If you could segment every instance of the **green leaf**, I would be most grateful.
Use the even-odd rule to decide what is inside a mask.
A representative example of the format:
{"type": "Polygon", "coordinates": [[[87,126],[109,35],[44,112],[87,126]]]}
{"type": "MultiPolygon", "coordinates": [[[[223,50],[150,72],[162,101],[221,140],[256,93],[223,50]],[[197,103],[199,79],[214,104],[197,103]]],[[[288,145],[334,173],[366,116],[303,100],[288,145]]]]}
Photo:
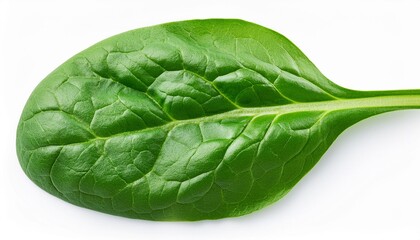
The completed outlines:
{"type": "Polygon", "coordinates": [[[420,107],[420,90],[382,91],[358,91],[342,88],[325,78],[296,46],[280,34],[255,24],[239,20],[211,19],[176,22],[130,31],[107,39],[74,56],[47,76],[32,93],[23,111],[17,133],[17,152],[20,163],[28,177],[46,191],[73,204],[103,212],[127,217],[156,220],[190,220],[213,219],[244,215],[271,204],[285,195],[318,161],[341,132],[358,121],[377,114],[394,110],[420,107]]]}

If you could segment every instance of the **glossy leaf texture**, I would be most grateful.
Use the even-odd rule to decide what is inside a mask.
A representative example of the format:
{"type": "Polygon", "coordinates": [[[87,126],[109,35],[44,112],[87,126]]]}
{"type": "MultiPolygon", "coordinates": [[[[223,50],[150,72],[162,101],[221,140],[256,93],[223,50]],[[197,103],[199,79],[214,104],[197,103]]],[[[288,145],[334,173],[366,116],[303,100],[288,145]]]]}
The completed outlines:
{"type": "MultiPolygon", "coordinates": [[[[344,89],[325,78],[295,45],[278,33],[258,25],[240,20],[226,19],[211,19],[169,23],[130,31],[107,39],[74,56],[47,76],[32,93],[23,111],[17,133],[17,153],[21,166],[29,178],[46,191],[73,204],[103,212],[133,218],[168,221],[214,219],[244,215],[271,204],[285,195],[317,162],[341,132],[356,122],[376,114],[393,110],[420,107],[419,90],[365,92],[344,89]]],[[[358,67],[350,66],[349,71],[358,67]]]]}

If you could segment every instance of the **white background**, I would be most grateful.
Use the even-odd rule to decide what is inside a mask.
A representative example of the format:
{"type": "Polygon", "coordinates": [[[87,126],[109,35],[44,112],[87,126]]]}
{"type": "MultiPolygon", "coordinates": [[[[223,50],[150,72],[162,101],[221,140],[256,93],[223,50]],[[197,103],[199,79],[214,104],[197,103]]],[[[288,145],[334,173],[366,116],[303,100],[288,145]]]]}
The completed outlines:
{"type": "Polygon", "coordinates": [[[359,239],[420,239],[420,111],[412,110],[384,114],[361,122],[342,134],[315,168],[282,200],[256,213],[238,218],[213,221],[169,223],[127,219],[99,213],[74,206],[49,195],[31,183],[20,168],[15,152],[15,131],[21,111],[31,91],[48,73],[74,54],[105,38],[127,30],[171,21],[200,18],[240,18],[269,27],[285,35],[301,48],[326,76],[342,86],[362,90],[420,88],[420,1],[414,1],[255,1],[162,1],[158,0],[138,1],[11,1],[0,0],[0,223],[0,239],[202,239],[359,239]]]}

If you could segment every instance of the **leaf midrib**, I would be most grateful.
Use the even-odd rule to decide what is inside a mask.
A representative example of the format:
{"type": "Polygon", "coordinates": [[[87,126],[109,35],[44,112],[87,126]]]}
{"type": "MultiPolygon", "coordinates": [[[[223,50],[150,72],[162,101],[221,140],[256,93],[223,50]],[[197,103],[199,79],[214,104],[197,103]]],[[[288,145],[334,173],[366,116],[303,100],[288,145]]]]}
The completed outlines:
{"type": "MultiPolygon", "coordinates": [[[[403,96],[387,96],[351,99],[344,99],[305,103],[293,103],[285,105],[269,107],[243,108],[234,110],[209,116],[191,119],[173,121],[163,125],[157,126],[151,128],[160,128],[164,129],[167,127],[170,129],[177,125],[210,121],[215,121],[225,119],[231,117],[251,116],[254,117],[261,115],[278,115],[296,112],[317,111],[330,111],[350,109],[375,108],[373,109],[396,107],[411,108],[420,107],[420,95],[405,95],[403,96]]],[[[147,129],[132,131],[135,132],[141,131],[147,129]]],[[[116,134],[115,136],[120,134],[116,134]]]]}
{"type": "Polygon", "coordinates": [[[397,108],[399,107],[403,109],[418,108],[420,107],[420,95],[398,95],[394,96],[386,96],[350,99],[343,99],[304,103],[293,103],[279,106],[263,107],[247,108],[235,109],[230,111],[209,116],[190,119],[172,121],[162,125],[131,131],[123,132],[104,137],[98,136],[83,142],[78,142],[60,145],[51,145],[39,147],[33,150],[48,147],[65,146],[85,143],[100,140],[105,140],[121,136],[159,129],[169,131],[177,126],[194,123],[197,124],[203,122],[215,121],[237,117],[254,117],[266,115],[277,115],[297,112],[318,111],[332,111],[350,109],[363,109],[370,108],[374,109],[385,108],[397,108]]]}

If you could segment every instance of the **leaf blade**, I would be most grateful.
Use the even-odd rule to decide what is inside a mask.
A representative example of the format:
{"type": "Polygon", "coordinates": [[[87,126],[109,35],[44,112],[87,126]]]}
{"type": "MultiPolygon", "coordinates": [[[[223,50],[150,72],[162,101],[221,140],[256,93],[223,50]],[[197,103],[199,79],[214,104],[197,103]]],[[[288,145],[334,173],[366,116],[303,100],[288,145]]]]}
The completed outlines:
{"type": "Polygon", "coordinates": [[[274,202],[286,194],[317,162],[340,133],[353,124],[370,116],[389,111],[420,107],[420,90],[361,92],[339,87],[324,77],[297,47],[282,35],[258,25],[239,20],[213,19],[170,23],[131,31],[107,39],[76,55],[54,71],[34,90],[22,114],[17,133],[17,151],[20,162],[29,178],[43,189],[73,204],[108,213],[129,217],[156,220],[190,220],[213,219],[243,215],[254,211],[274,202]]]}

